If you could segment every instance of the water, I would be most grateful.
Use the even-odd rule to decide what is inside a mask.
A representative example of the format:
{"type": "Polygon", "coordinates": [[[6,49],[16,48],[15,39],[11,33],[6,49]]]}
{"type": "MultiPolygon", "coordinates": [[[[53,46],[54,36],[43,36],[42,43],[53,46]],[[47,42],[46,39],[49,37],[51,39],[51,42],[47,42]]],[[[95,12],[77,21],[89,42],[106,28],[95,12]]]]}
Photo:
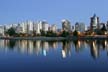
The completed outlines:
{"type": "Polygon", "coordinates": [[[45,71],[50,72],[64,72],[81,71],[101,71],[101,72],[105,71],[107,72],[108,70],[108,41],[102,40],[94,40],[78,41],[80,40],[74,41],[58,41],[60,42],[54,41],[44,41],[22,40],[0,40],[0,71],[4,72],[5,71],[14,72],[18,71],[19,72],[23,71],[23,72],[27,71],[25,72],[41,72],[45,71]]]}

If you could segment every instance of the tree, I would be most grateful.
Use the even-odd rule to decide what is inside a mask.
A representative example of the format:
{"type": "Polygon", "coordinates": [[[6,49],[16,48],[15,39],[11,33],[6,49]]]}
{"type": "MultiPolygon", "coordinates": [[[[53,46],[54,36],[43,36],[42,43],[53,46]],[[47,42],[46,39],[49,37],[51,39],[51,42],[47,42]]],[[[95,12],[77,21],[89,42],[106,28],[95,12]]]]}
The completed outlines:
{"type": "Polygon", "coordinates": [[[47,31],[46,36],[49,37],[56,37],[58,35],[52,31],[47,31]]]}
{"type": "Polygon", "coordinates": [[[8,45],[10,49],[13,49],[16,43],[16,41],[14,40],[9,40],[9,44],[8,45]]]}
{"type": "Polygon", "coordinates": [[[15,29],[12,27],[8,29],[6,33],[10,36],[15,36],[16,34],[15,29]]]}
{"type": "Polygon", "coordinates": [[[105,28],[105,24],[104,23],[102,29],[101,27],[101,32],[104,36],[105,32],[106,30],[107,32],[106,26],[105,28]]]}
{"type": "Polygon", "coordinates": [[[75,30],[73,33],[73,36],[78,36],[78,31],[75,30]]]}
{"type": "Polygon", "coordinates": [[[46,32],[42,30],[40,30],[41,34],[41,36],[46,36],[46,32]]]}
{"type": "Polygon", "coordinates": [[[97,35],[102,35],[102,30],[98,29],[96,32],[97,35]]]}
{"type": "Polygon", "coordinates": [[[67,31],[63,31],[61,35],[62,37],[66,37],[69,36],[69,32],[67,31]]]}
{"type": "Polygon", "coordinates": [[[101,31],[107,31],[106,26],[105,28],[105,24],[103,24],[103,28],[102,26],[101,31]]]}

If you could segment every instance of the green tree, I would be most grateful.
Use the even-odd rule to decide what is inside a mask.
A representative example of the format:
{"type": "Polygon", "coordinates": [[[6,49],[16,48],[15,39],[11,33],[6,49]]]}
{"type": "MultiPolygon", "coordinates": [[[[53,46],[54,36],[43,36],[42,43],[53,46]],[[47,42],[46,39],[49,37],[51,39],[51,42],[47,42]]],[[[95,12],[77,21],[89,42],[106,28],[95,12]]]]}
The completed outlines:
{"type": "Polygon", "coordinates": [[[66,37],[69,36],[69,32],[65,31],[63,31],[61,35],[62,37],[66,37]]]}
{"type": "Polygon", "coordinates": [[[49,37],[56,37],[58,35],[52,31],[47,31],[46,36],[49,37]]]}
{"type": "Polygon", "coordinates": [[[9,40],[9,44],[8,45],[10,49],[13,49],[16,43],[16,41],[14,40],[9,40]]]}
{"type": "Polygon", "coordinates": [[[6,33],[10,36],[15,36],[16,34],[15,29],[12,27],[8,29],[6,33]]]}
{"type": "Polygon", "coordinates": [[[103,24],[103,28],[102,26],[101,31],[107,31],[106,26],[105,28],[105,24],[103,24]]]}
{"type": "Polygon", "coordinates": [[[75,30],[73,33],[73,36],[78,36],[78,31],[75,30]]]}
{"type": "Polygon", "coordinates": [[[103,24],[103,26],[100,30],[101,34],[104,35],[105,34],[105,30],[106,32],[107,30],[105,26],[105,24],[103,24]]]}
{"type": "Polygon", "coordinates": [[[46,32],[42,30],[40,30],[41,34],[41,36],[46,36],[46,32]]]}

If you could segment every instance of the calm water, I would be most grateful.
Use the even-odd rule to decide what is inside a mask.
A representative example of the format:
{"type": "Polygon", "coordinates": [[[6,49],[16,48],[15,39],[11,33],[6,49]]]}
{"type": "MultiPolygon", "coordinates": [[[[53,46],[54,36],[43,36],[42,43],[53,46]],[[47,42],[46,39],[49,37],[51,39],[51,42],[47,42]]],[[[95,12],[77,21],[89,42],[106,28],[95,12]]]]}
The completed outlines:
{"type": "Polygon", "coordinates": [[[64,72],[81,71],[107,71],[108,72],[108,41],[101,40],[97,40],[77,41],[58,41],[60,42],[54,41],[45,41],[21,40],[16,40],[18,41],[12,40],[0,40],[0,71],[7,71],[12,72],[20,71],[18,72],[24,71],[33,72],[41,72],[45,71],[50,72],[48,71],[54,72],[52,71],[59,72],[64,72]]]}

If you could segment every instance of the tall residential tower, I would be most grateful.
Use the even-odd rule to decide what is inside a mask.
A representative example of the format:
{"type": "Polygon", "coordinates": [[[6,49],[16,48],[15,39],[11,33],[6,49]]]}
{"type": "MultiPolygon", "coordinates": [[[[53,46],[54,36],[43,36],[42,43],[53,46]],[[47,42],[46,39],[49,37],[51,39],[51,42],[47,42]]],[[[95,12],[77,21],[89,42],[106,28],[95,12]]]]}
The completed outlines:
{"type": "Polygon", "coordinates": [[[99,17],[95,16],[97,15],[95,13],[93,17],[91,17],[90,26],[91,31],[95,31],[94,30],[99,28],[99,17]]]}

